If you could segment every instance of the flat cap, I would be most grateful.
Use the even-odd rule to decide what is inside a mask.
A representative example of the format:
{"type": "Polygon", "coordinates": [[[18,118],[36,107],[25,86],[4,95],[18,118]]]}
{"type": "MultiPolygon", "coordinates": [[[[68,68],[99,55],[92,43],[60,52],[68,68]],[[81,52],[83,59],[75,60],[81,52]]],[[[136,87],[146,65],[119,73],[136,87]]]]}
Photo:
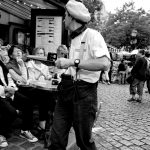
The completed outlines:
{"type": "Polygon", "coordinates": [[[91,18],[90,14],[88,10],[83,3],[75,0],[69,0],[67,4],[66,3],[66,8],[69,14],[74,18],[81,21],[81,22],[85,22],[86,23],[90,21],[91,19],[91,18]]]}

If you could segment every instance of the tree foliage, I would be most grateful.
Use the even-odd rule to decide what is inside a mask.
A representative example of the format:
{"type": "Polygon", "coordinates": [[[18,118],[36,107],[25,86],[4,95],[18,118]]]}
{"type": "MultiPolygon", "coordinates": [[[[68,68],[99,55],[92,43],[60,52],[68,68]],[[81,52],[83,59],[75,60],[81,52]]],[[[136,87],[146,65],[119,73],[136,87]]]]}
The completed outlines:
{"type": "Polygon", "coordinates": [[[107,43],[108,43],[118,48],[122,47],[123,46],[127,48],[129,48],[131,43],[130,42],[131,36],[131,32],[133,29],[137,30],[138,34],[137,35],[138,40],[136,49],[137,48],[144,48],[150,45],[150,14],[145,12],[142,8],[136,10],[134,6],[134,2],[128,2],[130,3],[125,3],[121,9],[119,11],[119,8],[115,14],[109,14],[109,18],[107,23],[106,24],[105,28],[104,28],[102,33],[107,43]]]}
{"type": "Polygon", "coordinates": [[[107,16],[107,14],[105,10],[103,2],[100,0],[83,0],[83,2],[88,9],[91,14],[91,20],[88,25],[88,27],[90,27],[99,31],[101,31],[103,28],[105,24],[107,16]]]}

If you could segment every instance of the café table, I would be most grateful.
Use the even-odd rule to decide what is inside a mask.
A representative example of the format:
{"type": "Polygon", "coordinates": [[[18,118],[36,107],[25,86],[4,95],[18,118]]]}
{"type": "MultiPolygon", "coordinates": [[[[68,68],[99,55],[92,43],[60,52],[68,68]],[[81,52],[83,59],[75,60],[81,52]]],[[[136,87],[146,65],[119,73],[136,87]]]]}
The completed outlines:
{"type": "Polygon", "coordinates": [[[29,86],[39,89],[46,90],[51,92],[55,91],[53,92],[57,91],[57,85],[52,85],[52,81],[47,80],[43,81],[39,81],[35,80],[34,81],[30,81],[29,86]]]}
{"type": "MultiPolygon", "coordinates": [[[[52,85],[52,80],[50,81],[30,81],[30,84],[28,84],[32,87],[42,90],[44,90],[54,93],[55,97],[57,97],[56,94],[57,96],[56,92],[57,94],[57,85],[52,85]]],[[[47,148],[49,147],[50,143],[50,135],[51,131],[50,133],[51,129],[53,120],[54,112],[50,111],[48,120],[46,122],[45,133],[43,134],[45,134],[44,138],[45,136],[44,141],[44,147],[47,148]]]]}

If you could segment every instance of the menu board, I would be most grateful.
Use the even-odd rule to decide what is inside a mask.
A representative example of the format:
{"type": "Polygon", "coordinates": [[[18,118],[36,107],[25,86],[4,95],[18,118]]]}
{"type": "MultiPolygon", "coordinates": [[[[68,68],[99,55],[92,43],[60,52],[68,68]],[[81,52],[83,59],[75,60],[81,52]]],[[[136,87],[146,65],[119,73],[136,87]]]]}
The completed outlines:
{"type": "Polygon", "coordinates": [[[36,47],[41,46],[45,48],[46,54],[49,52],[57,53],[56,52],[56,51],[59,45],[61,45],[62,37],[62,17],[60,16],[36,16],[36,36],[35,45],[36,47]]]}

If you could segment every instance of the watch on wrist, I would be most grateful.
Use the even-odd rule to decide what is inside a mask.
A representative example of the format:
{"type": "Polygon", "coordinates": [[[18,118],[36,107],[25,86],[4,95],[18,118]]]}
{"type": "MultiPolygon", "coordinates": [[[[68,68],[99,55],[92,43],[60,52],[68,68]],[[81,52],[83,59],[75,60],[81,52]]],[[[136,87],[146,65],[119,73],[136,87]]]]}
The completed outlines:
{"type": "Polygon", "coordinates": [[[80,62],[80,59],[75,59],[74,64],[77,69],[80,62]]]}

